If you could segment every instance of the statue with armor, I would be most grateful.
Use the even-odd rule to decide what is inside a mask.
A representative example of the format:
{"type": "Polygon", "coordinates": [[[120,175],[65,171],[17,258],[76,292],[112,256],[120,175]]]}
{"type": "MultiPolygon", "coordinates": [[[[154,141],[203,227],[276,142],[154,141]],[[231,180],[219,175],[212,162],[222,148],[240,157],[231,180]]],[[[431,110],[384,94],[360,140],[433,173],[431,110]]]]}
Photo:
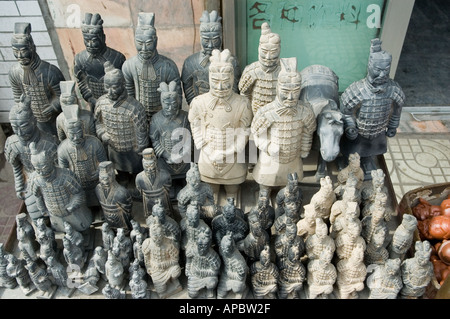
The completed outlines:
{"type": "Polygon", "coordinates": [[[59,167],[70,169],[78,178],[85,193],[88,207],[99,206],[98,198],[95,193],[95,189],[99,182],[99,163],[107,160],[107,155],[104,147],[102,143],[96,136],[90,135],[86,135],[83,130],[83,122],[76,117],[66,120],[67,138],[60,143],[58,147],[58,159],[59,167]]]}
{"type": "Polygon", "coordinates": [[[28,271],[31,280],[37,289],[45,295],[52,295],[55,291],[56,287],[55,287],[50,279],[50,276],[46,268],[41,267],[37,262],[32,260],[25,257],[26,263],[25,267],[28,271]]]}
{"type": "Polygon", "coordinates": [[[104,222],[101,227],[102,239],[102,245],[106,251],[111,250],[113,247],[113,243],[115,236],[114,230],[113,230],[108,222],[104,222]]]}
{"type": "Polygon", "coordinates": [[[138,273],[133,273],[131,276],[131,281],[130,279],[129,286],[131,291],[131,295],[133,299],[150,299],[150,293],[147,287],[148,287],[146,280],[141,277],[140,277],[138,273]]]}
{"type": "Polygon", "coordinates": [[[144,108],[135,98],[129,95],[125,89],[125,81],[121,70],[116,68],[110,63],[106,61],[105,66],[104,86],[107,93],[101,96],[97,101],[94,113],[96,121],[96,130],[98,138],[107,146],[108,155],[108,159],[115,164],[115,169],[124,174],[136,174],[142,171],[142,157],[140,154],[149,144],[148,125],[144,108]]]}
{"type": "Polygon", "coordinates": [[[394,137],[400,121],[402,107],[405,100],[405,96],[399,84],[389,77],[392,58],[391,54],[381,49],[381,41],[376,37],[371,42],[367,76],[363,79],[353,83],[342,93],[340,107],[343,116],[345,133],[341,140],[341,152],[346,157],[356,152],[361,156],[361,165],[364,171],[365,179],[371,179],[370,172],[375,169],[374,157],[387,152],[387,142],[386,137],[394,137]]]}
{"type": "Polygon", "coordinates": [[[385,263],[389,258],[389,253],[387,249],[385,244],[388,234],[388,230],[382,227],[381,228],[375,229],[372,234],[370,242],[366,243],[366,247],[364,253],[364,261],[366,265],[377,264],[381,265],[385,263]]]}
{"type": "Polygon", "coordinates": [[[172,180],[184,181],[187,171],[190,167],[192,148],[190,128],[188,117],[188,112],[182,110],[182,101],[176,90],[177,82],[173,81],[168,84],[162,81],[158,90],[161,95],[161,101],[162,109],[152,116],[150,124],[150,139],[157,158],[159,167],[166,170],[170,173],[172,180]]]}
{"type": "Polygon", "coordinates": [[[150,123],[152,116],[161,109],[161,99],[158,89],[161,82],[169,83],[173,81],[177,82],[177,89],[180,99],[182,98],[182,92],[180,76],[178,68],[173,60],[157,52],[157,31],[154,25],[155,21],[155,14],[151,12],[139,12],[134,41],[138,54],[124,62],[122,69],[125,78],[126,88],[129,95],[137,99],[143,106],[146,112],[148,122],[150,123]]]}
{"type": "Polygon", "coordinates": [[[75,81],[60,81],[60,87],[61,91],[60,100],[62,111],[56,118],[57,135],[60,142],[67,138],[67,121],[75,117],[79,119],[82,123],[82,129],[85,135],[91,135],[96,136],[95,121],[92,111],[82,108],[78,100],[75,89],[76,83],[75,81]]]}
{"type": "Polygon", "coordinates": [[[8,263],[9,265],[8,257],[9,253],[7,253],[4,249],[4,244],[0,242],[0,288],[6,288],[13,289],[17,287],[18,283],[15,277],[9,275],[7,271],[8,263]]]}
{"type": "Polygon", "coordinates": [[[256,299],[277,299],[278,285],[279,271],[276,265],[271,261],[270,252],[270,246],[266,245],[260,254],[259,260],[258,260],[251,264],[250,268],[251,282],[252,286],[253,294],[256,299]]]}
{"type": "Polygon", "coordinates": [[[414,234],[417,228],[418,221],[414,215],[410,214],[403,214],[401,223],[397,227],[387,248],[391,259],[399,258],[403,261],[405,256],[410,248],[414,241],[414,234]]]}
{"type": "Polygon", "coordinates": [[[49,256],[51,257],[48,257],[46,262],[47,266],[47,270],[50,276],[50,281],[51,279],[52,283],[59,287],[67,287],[68,277],[67,271],[66,269],[61,262],[59,262],[57,258],[53,256],[49,256]]]}
{"type": "Polygon", "coordinates": [[[36,174],[32,180],[31,189],[36,198],[36,202],[41,213],[49,216],[52,229],[58,232],[65,232],[64,222],[70,223],[74,229],[81,232],[87,230],[93,221],[93,216],[91,211],[87,206],[85,193],[78,179],[74,173],[68,169],[55,166],[52,156],[45,150],[39,152],[34,143],[31,143],[30,147],[31,153],[31,162],[35,169],[36,174]]]}
{"type": "Polygon", "coordinates": [[[167,212],[161,202],[158,199],[152,209],[152,214],[146,219],[146,223],[149,228],[153,223],[158,222],[161,224],[165,232],[164,235],[172,239],[179,245],[181,238],[181,231],[180,226],[177,221],[175,221],[172,217],[168,216],[167,212]]]}
{"type": "Polygon", "coordinates": [[[246,258],[247,262],[252,263],[260,258],[260,254],[264,247],[269,244],[270,240],[268,233],[263,229],[260,221],[257,215],[253,214],[248,216],[249,232],[245,238],[239,242],[236,243],[238,248],[243,254],[246,258]]]}
{"type": "Polygon", "coordinates": [[[190,106],[189,119],[195,145],[200,152],[198,165],[202,180],[210,184],[213,189],[216,205],[218,200],[220,185],[224,185],[226,196],[235,198],[240,207],[239,185],[245,181],[247,174],[247,164],[245,160],[245,148],[249,137],[252,114],[249,102],[247,98],[236,93],[232,90],[234,69],[232,63],[232,59],[229,49],[222,50],[224,51],[214,50],[210,59],[209,74],[210,89],[208,93],[195,97],[190,106]]]}
{"type": "Polygon", "coordinates": [[[84,100],[89,103],[90,111],[93,111],[97,100],[106,93],[104,85],[104,78],[105,74],[104,65],[108,60],[116,69],[121,69],[126,59],[124,55],[116,50],[111,48],[106,45],[106,36],[103,29],[103,20],[100,14],[96,13],[85,13],[85,17],[81,25],[81,29],[84,42],[86,49],[76,54],[74,58],[74,67],[73,72],[81,94],[84,100]]]}
{"type": "Polygon", "coordinates": [[[24,213],[19,213],[16,217],[16,235],[18,243],[18,247],[21,252],[25,251],[30,258],[35,262],[38,258],[36,252],[39,246],[36,241],[36,235],[35,230],[28,220],[28,216],[24,213]]]}
{"type": "Polygon", "coordinates": [[[320,255],[319,258],[308,262],[307,269],[307,281],[309,288],[309,294],[308,298],[311,299],[321,298],[322,299],[328,299],[328,295],[330,295],[333,291],[333,286],[337,279],[337,272],[336,268],[331,261],[333,257],[333,253],[328,250],[323,250],[320,255]]]}
{"type": "Polygon", "coordinates": [[[300,299],[300,292],[306,279],[306,269],[300,260],[301,256],[298,246],[290,246],[288,249],[286,258],[282,262],[282,267],[280,267],[280,272],[279,276],[278,281],[279,288],[278,295],[280,299],[287,299],[289,296],[293,299],[300,299]]]}
{"type": "MultiPolygon", "coordinates": [[[[205,10],[200,18],[200,27],[199,25],[200,37],[201,51],[195,53],[186,58],[183,64],[181,75],[181,78],[183,89],[187,104],[190,105],[194,97],[209,92],[209,72],[210,58],[214,49],[222,50],[222,26],[221,22],[222,18],[215,9],[210,12],[205,10]]],[[[241,74],[241,71],[237,60],[235,57],[233,61],[234,77],[233,91],[238,93],[238,85],[241,74]]]]}
{"type": "Polygon", "coordinates": [[[285,260],[289,258],[288,254],[289,248],[294,246],[298,248],[298,254],[300,255],[300,259],[304,255],[305,251],[305,242],[302,237],[297,235],[297,227],[295,223],[290,222],[286,226],[286,230],[281,234],[279,234],[275,237],[274,246],[276,257],[275,261],[277,266],[280,271],[282,270],[285,264],[285,260]]]}
{"type": "Polygon", "coordinates": [[[256,115],[258,109],[274,101],[276,96],[276,91],[278,76],[281,70],[280,62],[281,40],[279,35],[272,32],[268,23],[264,22],[261,26],[261,33],[258,50],[258,60],[245,67],[241,76],[238,87],[241,94],[247,97],[250,101],[253,115],[256,115]]]}
{"type": "Polygon", "coordinates": [[[281,70],[278,77],[276,96],[274,101],[259,108],[252,121],[251,130],[256,145],[260,151],[258,160],[253,170],[253,177],[260,186],[267,188],[285,186],[288,182],[286,176],[293,173],[297,173],[298,179],[303,180],[303,164],[302,159],[307,157],[311,149],[313,135],[316,129],[316,122],[314,112],[299,100],[301,85],[301,77],[297,69],[297,58],[282,58],[281,63],[281,70]]]}
{"type": "Polygon", "coordinates": [[[37,52],[31,33],[31,24],[27,22],[17,22],[14,27],[14,31],[11,43],[14,55],[18,61],[9,71],[9,78],[15,102],[19,104],[22,94],[27,95],[31,100],[31,109],[37,121],[37,126],[42,130],[56,137],[57,133],[56,128],[56,118],[61,111],[59,96],[60,94],[60,82],[66,80],[59,68],[45,61],[41,60],[37,52]]]}
{"type": "Polygon", "coordinates": [[[238,215],[235,207],[233,198],[229,198],[228,201],[229,204],[224,206],[222,214],[218,215],[213,219],[211,223],[211,227],[216,245],[219,246],[221,242],[223,237],[228,233],[232,233],[232,237],[235,243],[237,243],[244,239],[247,236],[249,229],[248,223],[244,219],[244,218],[238,215]]]}
{"type": "Polygon", "coordinates": [[[328,225],[324,222],[322,218],[316,218],[316,224],[315,233],[307,238],[305,242],[306,255],[310,261],[319,258],[321,251],[326,250],[330,250],[334,253],[336,249],[334,239],[329,236],[328,231],[328,225]]]}
{"type": "Polygon", "coordinates": [[[116,256],[123,266],[124,270],[128,270],[130,266],[131,258],[132,258],[133,250],[131,239],[125,234],[125,230],[122,228],[117,228],[116,235],[113,241],[113,251],[116,256]]]}
{"type": "Polygon", "coordinates": [[[38,237],[42,235],[44,235],[49,239],[51,243],[51,247],[56,251],[57,249],[57,245],[56,236],[54,230],[50,228],[52,227],[47,226],[45,218],[41,218],[37,219],[35,224],[36,228],[36,237],[38,237]]]}
{"type": "Polygon", "coordinates": [[[16,194],[19,199],[24,200],[28,213],[34,224],[37,219],[43,217],[37,206],[35,197],[31,190],[31,180],[34,173],[34,168],[31,162],[31,155],[30,144],[33,142],[38,151],[45,151],[52,155],[55,165],[57,161],[57,154],[58,140],[52,135],[43,131],[38,128],[36,119],[31,110],[31,99],[22,94],[20,102],[14,105],[9,112],[9,120],[14,134],[8,137],[5,144],[5,154],[6,160],[12,165],[16,194]]]}
{"type": "Polygon", "coordinates": [[[64,259],[69,267],[74,270],[78,272],[81,272],[85,264],[86,259],[84,251],[78,246],[73,243],[69,238],[65,237],[62,238],[63,248],[63,255],[64,259]]]}
{"type": "Polygon", "coordinates": [[[399,258],[395,259],[388,259],[384,264],[380,264],[370,265],[366,268],[369,275],[366,280],[366,284],[370,291],[368,299],[396,299],[403,286],[401,274],[401,262],[399,258]]]}
{"type": "Polygon", "coordinates": [[[363,290],[365,286],[364,282],[366,278],[367,272],[366,266],[364,262],[364,252],[362,247],[356,247],[352,252],[349,259],[344,259],[339,261],[336,266],[337,272],[337,278],[336,282],[340,296],[340,299],[355,299],[359,298],[358,292],[363,290]]]}
{"type": "MultiPolygon", "coordinates": [[[[109,227],[108,228],[114,229],[123,228],[127,230],[131,230],[131,225],[133,201],[132,197],[127,188],[119,184],[116,179],[114,165],[111,161],[104,161],[99,163],[99,182],[95,189],[95,193],[101,206],[106,223],[109,227]]],[[[112,247],[112,241],[110,246],[104,242],[104,247],[108,249],[112,247]]],[[[104,227],[107,227],[104,222],[104,227]]]]}
{"type": "Polygon", "coordinates": [[[169,216],[174,218],[174,212],[170,197],[170,192],[172,185],[172,179],[170,173],[166,170],[158,165],[158,161],[155,152],[153,148],[145,148],[142,153],[142,161],[143,171],[137,174],[135,181],[136,188],[140,193],[142,197],[144,217],[147,218],[151,216],[153,208],[157,201],[159,201],[169,216]]]}
{"type": "Polygon", "coordinates": [[[256,206],[252,207],[248,215],[248,219],[252,215],[256,215],[260,221],[262,229],[266,231],[269,236],[272,235],[271,228],[274,223],[275,219],[275,210],[270,203],[270,197],[268,191],[265,189],[260,189],[259,191],[256,206]]]}
{"type": "MultiPolygon", "coordinates": [[[[291,202],[296,204],[296,207],[300,209],[302,207],[303,199],[303,193],[300,187],[299,182],[298,174],[295,172],[287,174],[287,182],[285,186],[279,190],[276,196],[275,201],[276,206],[275,211],[275,218],[277,218],[285,213],[286,209],[286,205],[291,202]]],[[[270,196],[270,188],[266,188],[262,188],[267,190],[268,196],[270,196]]]]}
{"type": "Polygon", "coordinates": [[[108,256],[107,261],[105,265],[105,273],[108,283],[113,287],[117,289],[121,289],[123,286],[125,276],[124,269],[124,268],[121,262],[118,258],[114,253],[112,249],[108,251],[108,256]]]}
{"type": "Polygon", "coordinates": [[[8,261],[8,265],[6,267],[6,271],[8,275],[16,280],[19,286],[25,295],[29,295],[35,289],[32,284],[30,276],[27,269],[25,268],[26,262],[24,259],[20,259],[16,257],[12,254],[5,254],[8,261]]]}
{"type": "Polygon", "coordinates": [[[361,246],[366,251],[366,243],[364,239],[361,235],[362,227],[361,223],[355,222],[357,221],[352,221],[347,224],[347,231],[343,232],[340,232],[337,236],[335,240],[336,250],[336,254],[339,260],[346,259],[350,258],[352,250],[357,246],[361,246]]]}

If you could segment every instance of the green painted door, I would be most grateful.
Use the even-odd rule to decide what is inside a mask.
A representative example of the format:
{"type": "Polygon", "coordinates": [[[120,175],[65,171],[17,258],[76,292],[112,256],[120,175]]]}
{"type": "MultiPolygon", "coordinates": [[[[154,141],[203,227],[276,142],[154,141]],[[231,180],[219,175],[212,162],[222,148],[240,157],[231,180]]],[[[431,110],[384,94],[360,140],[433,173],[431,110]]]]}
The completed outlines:
{"type": "Polygon", "coordinates": [[[365,77],[367,70],[367,63],[369,54],[370,40],[379,36],[381,29],[385,0],[261,0],[236,0],[237,16],[237,55],[242,66],[250,64],[258,59],[258,46],[262,22],[268,22],[273,32],[280,34],[281,38],[281,57],[297,57],[299,71],[312,64],[320,64],[330,67],[339,77],[339,91],[341,92],[353,82],[365,77]]]}

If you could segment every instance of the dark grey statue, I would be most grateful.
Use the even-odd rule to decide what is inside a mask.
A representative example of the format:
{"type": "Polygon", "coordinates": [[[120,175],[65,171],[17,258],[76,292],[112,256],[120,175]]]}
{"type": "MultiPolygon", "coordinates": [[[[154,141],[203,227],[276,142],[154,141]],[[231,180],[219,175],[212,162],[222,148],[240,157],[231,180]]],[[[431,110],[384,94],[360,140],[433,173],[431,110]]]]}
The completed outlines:
{"type": "Polygon", "coordinates": [[[251,281],[252,286],[253,294],[256,299],[276,299],[277,297],[278,287],[279,271],[277,267],[271,260],[270,250],[270,246],[266,245],[260,254],[259,260],[255,261],[250,267],[251,281]]]}
{"type": "Polygon", "coordinates": [[[223,208],[223,213],[215,217],[212,221],[211,226],[216,246],[220,246],[222,239],[227,233],[231,232],[234,242],[236,243],[242,240],[247,236],[249,229],[247,222],[241,217],[236,214],[236,212],[233,199],[229,198],[233,203],[232,205],[225,205],[223,208]]]}
{"type": "Polygon", "coordinates": [[[82,23],[81,28],[84,42],[86,49],[76,54],[74,60],[74,66],[73,71],[81,94],[84,100],[88,102],[93,112],[97,99],[101,96],[106,93],[103,83],[105,73],[103,65],[108,60],[115,68],[120,69],[126,59],[123,54],[111,48],[106,45],[106,37],[103,28],[103,20],[99,13],[85,13],[85,17],[82,23]]]}
{"type": "Polygon", "coordinates": [[[16,216],[16,234],[18,243],[18,247],[21,252],[26,254],[35,262],[38,258],[37,253],[38,245],[36,241],[36,235],[35,231],[33,227],[28,220],[28,216],[24,213],[21,213],[16,216]]]}
{"type": "Polygon", "coordinates": [[[0,286],[1,288],[5,288],[14,289],[18,284],[16,278],[8,274],[7,268],[9,263],[8,258],[9,253],[8,253],[4,250],[4,246],[3,243],[0,243],[0,286]]]}
{"type": "Polygon", "coordinates": [[[7,274],[11,277],[15,279],[24,293],[26,295],[30,294],[35,288],[33,286],[27,269],[25,268],[26,262],[24,259],[19,259],[12,254],[7,254],[6,257],[8,260],[8,264],[6,268],[7,274]]]}

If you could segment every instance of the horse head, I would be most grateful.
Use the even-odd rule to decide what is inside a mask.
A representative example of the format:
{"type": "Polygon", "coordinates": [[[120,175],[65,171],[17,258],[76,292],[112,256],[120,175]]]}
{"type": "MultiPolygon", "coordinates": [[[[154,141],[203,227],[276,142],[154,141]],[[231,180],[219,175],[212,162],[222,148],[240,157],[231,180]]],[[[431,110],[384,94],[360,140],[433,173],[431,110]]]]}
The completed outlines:
{"type": "Polygon", "coordinates": [[[340,151],[340,139],[344,132],[342,114],[337,107],[338,106],[334,107],[335,103],[334,101],[330,100],[329,107],[325,107],[322,111],[317,118],[317,130],[316,132],[319,138],[320,142],[320,153],[324,161],[329,162],[333,161],[339,155],[340,151]]]}

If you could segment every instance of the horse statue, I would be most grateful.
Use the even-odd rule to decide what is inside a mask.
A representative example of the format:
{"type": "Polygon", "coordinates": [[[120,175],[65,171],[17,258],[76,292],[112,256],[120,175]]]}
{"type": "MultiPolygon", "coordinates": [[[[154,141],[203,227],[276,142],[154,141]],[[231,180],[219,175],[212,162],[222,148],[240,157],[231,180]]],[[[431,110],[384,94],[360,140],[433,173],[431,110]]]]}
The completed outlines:
{"type": "Polygon", "coordinates": [[[311,107],[317,119],[317,126],[316,133],[313,140],[313,148],[319,151],[318,163],[315,177],[317,181],[326,176],[327,176],[327,164],[335,160],[340,153],[340,140],[344,132],[343,125],[342,114],[339,108],[338,77],[330,68],[322,65],[312,65],[305,68],[301,71],[302,85],[301,89],[300,100],[311,107]]]}

